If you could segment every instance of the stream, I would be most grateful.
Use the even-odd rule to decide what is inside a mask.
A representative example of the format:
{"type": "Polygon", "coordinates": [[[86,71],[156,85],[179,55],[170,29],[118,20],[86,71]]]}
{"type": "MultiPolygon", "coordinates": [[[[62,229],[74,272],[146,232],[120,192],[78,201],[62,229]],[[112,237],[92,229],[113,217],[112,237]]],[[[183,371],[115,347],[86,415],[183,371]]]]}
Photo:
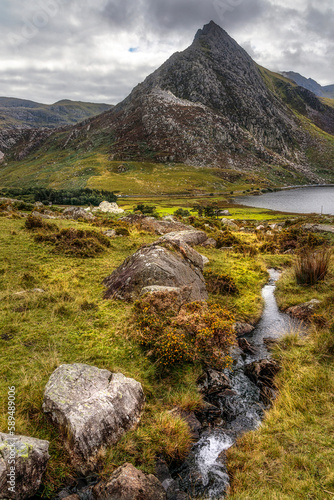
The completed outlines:
{"type": "Polygon", "coordinates": [[[263,340],[267,338],[278,339],[293,329],[301,329],[301,323],[279,310],[274,294],[276,283],[281,273],[274,269],[269,269],[270,280],[262,289],[262,295],[265,304],[262,316],[252,333],[243,337],[250,341],[255,350],[255,354],[245,354],[239,348],[235,349],[233,356],[234,361],[231,369],[224,371],[230,381],[230,389],[217,400],[221,413],[222,423],[218,428],[205,430],[202,434],[200,439],[193,447],[185,463],[173,475],[178,479],[181,489],[189,494],[193,498],[198,498],[202,500],[223,498],[229,485],[229,477],[227,472],[225,451],[232,446],[241,435],[260,426],[266,406],[261,399],[260,389],[244,374],[245,366],[255,361],[270,358],[270,354],[263,340]]]}

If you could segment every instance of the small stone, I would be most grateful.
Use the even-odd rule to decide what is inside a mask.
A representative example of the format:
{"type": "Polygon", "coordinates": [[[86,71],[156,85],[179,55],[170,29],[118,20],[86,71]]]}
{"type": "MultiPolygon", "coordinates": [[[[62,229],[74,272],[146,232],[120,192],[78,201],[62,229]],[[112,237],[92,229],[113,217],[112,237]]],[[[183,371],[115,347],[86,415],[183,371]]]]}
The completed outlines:
{"type": "Polygon", "coordinates": [[[137,469],[131,464],[127,463],[116,469],[109,479],[109,480],[99,482],[93,489],[93,495],[96,500],[166,500],[166,493],[164,488],[158,479],[151,474],[148,475],[137,469]]]}
{"type": "Polygon", "coordinates": [[[114,230],[108,230],[102,233],[104,234],[104,235],[108,237],[113,238],[116,236],[116,231],[114,230]]]}

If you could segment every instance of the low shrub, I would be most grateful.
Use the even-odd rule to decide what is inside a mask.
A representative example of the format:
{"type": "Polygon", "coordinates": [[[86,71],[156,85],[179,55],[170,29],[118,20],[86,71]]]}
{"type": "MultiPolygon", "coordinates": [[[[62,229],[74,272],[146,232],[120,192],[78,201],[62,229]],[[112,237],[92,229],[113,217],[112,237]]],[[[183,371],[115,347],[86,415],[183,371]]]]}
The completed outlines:
{"type": "Polygon", "coordinates": [[[89,230],[79,230],[71,228],[66,229],[62,229],[51,234],[47,233],[37,233],[35,236],[35,241],[50,243],[54,245],[57,252],[72,256],[83,257],[93,257],[102,252],[108,247],[110,247],[110,239],[97,231],[89,230]]]}
{"type": "Polygon", "coordinates": [[[236,295],[239,291],[237,286],[235,282],[231,276],[227,274],[223,273],[217,274],[210,270],[208,270],[205,274],[207,289],[210,293],[217,294],[225,294],[236,295]]]}
{"type": "Polygon", "coordinates": [[[42,229],[46,231],[49,231],[57,229],[57,225],[53,223],[48,222],[42,218],[38,216],[32,215],[30,214],[27,218],[25,222],[25,228],[29,230],[42,229]]]}
{"type": "Polygon", "coordinates": [[[246,242],[239,242],[238,244],[234,246],[234,250],[235,252],[243,254],[244,256],[248,256],[253,257],[258,254],[258,251],[256,246],[246,242]]]}
{"type": "Polygon", "coordinates": [[[216,248],[229,247],[239,243],[238,239],[231,231],[227,230],[226,231],[217,233],[215,238],[217,242],[217,244],[216,248]]]}
{"type": "Polygon", "coordinates": [[[174,210],[174,215],[178,217],[189,217],[191,215],[190,212],[190,211],[180,208],[175,211],[174,210]]]}
{"type": "Polygon", "coordinates": [[[184,362],[200,362],[220,369],[228,366],[232,363],[229,355],[230,347],[235,343],[235,333],[233,327],[234,319],[232,313],[218,305],[201,302],[196,302],[179,306],[176,293],[159,292],[154,294],[148,294],[134,304],[136,337],[149,355],[155,359],[158,366],[163,369],[169,368],[184,362]]]}
{"type": "Polygon", "coordinates": [[[313,251],[309,250],[299,254],[296,262],[294,268],[295,275],[297,283],[301,285],[314,285],[325,278],[328,273],[330,264],[331,252],[328,248],[323,248],[317,251],[313,251]]]}
{"type": "Polygon", "coordinates": [[[129,236],[130,234],[129,230],[125,227],[116,227],[115,230],[117,236],[129,236]]]}

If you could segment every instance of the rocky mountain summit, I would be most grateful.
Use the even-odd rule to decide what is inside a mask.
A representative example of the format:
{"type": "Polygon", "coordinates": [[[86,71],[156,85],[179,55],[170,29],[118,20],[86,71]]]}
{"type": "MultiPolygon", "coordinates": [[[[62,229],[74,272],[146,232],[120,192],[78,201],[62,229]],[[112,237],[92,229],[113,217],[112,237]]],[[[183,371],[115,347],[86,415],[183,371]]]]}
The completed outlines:
{"type": "Polygon", "coordinates": [[[175,53],[158,69],[137,86],[126,99],[112,109],[96,117],[45,137],[45,131],[33,139],[21,137],[15,141],[14,147],[4,144],[16,159],[24,159],[42,144],[45,153],[49,145],[60,150],[89,151],[102,149],[108,151],[110,160],[131,161],[175,162],[196,166],[209,166],[218,167],[225,171],[268,173],[273,166],[277,169],[286,169],[294,178],[314,182],[324,182],[323,172],[327,175],[329,169],[327,157],[320,166],[318,157],[332,156],[333,152],[332,140],[322,137],[320,142],[312,129],[313,125],[330,135],[334,134],[334,109],[321,102],[313,93],[294,84],[289,80],[258,66],[246,52],[221,28],[212,21],[198,31],[191,46],[184,51],[175,53]]]}

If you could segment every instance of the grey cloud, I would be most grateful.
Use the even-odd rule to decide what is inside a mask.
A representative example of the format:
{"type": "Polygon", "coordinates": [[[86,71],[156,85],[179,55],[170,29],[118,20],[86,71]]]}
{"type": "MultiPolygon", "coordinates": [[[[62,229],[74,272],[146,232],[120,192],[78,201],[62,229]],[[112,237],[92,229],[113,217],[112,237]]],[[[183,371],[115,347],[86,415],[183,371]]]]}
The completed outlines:
{"type": "Polygon", "coordinates": [[[219,24],[250,53],[255,60],[272,70],[294,70],[327,84],[334,83],[334,37],[332,27],[334,23],[334,8],[332,0],[324,0],[319,4],[314,0],[305,0],[299,7],[288,0],[282,6],[282,0],[168,0],[42,0],[1,0],[0,28],[2,36],[0,40],[0,82],[2,95],[13,95],[48,102],[64,98],[103,101],[116,103],[127,95],[131,89],[176,50],[181,50],[191,43],[196,31],[212,19],[219,24]],[[124,58],[129,48],[139,46],[139,50],[129,59],[124,58]],[[49,18],[40,15],[40,26],[35,26],[33,20],[38,21],[38,14],[49,9],[49,18]],[[104,40],[109,49],[103,49],[104,40]]]}

